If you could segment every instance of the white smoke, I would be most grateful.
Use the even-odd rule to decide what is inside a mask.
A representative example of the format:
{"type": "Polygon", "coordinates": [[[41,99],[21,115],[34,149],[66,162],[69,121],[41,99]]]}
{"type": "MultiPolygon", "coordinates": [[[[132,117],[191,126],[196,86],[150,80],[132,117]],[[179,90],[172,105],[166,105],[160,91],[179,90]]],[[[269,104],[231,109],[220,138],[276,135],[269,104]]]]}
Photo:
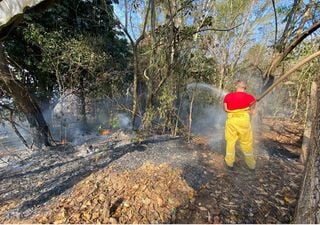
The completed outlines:
{"type": "MultiPolygon", "coordinates": [[[[224,141],[224,127],[226,118],[226,114],[223,109],[222,99],[227,93],[227,91],[217,88],[212,85],[204,83],[192,83],[187,85],[187,91],[189,92],[189,96],[188,103],[184,105],[184,113],[188,115],[190,107],[190,91],[194,95],[194,99],[192,113],[192,126],[191,132],[196,135],[201,135],[206,136],[209,140],[209,145],[212,150],[219,152],[223,150],[222,146],[224,141]],[[218,101],[214,101],[206,102],[202,97],[201,93],[208,94],[218,101]]],[[[185,120],[189,120],[186,117],[185,115],[185,120]]]]}
{"type": "Polygon", "coordinates": [[[64,95],[60,97],[56,105],[54,106],[53,111],[54,115],[57,117],[62,116],[65,114],[73,114],[78,111],[78,107],[79,99],[76,95],[72,94],[67,94],[69,95],[64,95]]]}
{"type": "Polygon", "coordinates": [[[127,130],[131,129],[131,120],[129,116],[127,114],[123,113],[119,113],[118,116],[119,123],[120,129],[124,129],[127,130]]]}

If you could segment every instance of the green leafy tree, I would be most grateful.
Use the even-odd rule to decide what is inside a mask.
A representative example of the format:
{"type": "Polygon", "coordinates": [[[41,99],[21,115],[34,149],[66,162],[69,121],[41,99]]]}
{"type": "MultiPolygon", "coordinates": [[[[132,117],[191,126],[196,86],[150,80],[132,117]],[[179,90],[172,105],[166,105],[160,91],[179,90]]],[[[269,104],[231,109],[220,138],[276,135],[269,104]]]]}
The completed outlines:
{"type": "Polygon", "coordinates": [[[55,92],[61,94],[68,88],[73,88],[75,92],[81,98],[81,110],[85,121],[86,114],[86,99],[93,90],[98,94],[96,90],[103,91],[108,94],[112,93],[111,89],[123,87],[127,78],[124,71],[127,69],[127,61],[130,56],[126,41],[115,28],[116,24],[113,19],[113,9],[110,1],[88,1],[74,0],[55,5],[46,11],[36,13],[32,13],[25,15],[25,19],[14,32],[11,33],[5,44],[6,49],[10,57],[10,62],[14,69],[15,78],[22,84],[28,87],[28,90],[42,102],[49,102],[55,92]],[[100,84],[108,84],[111,88],[99,88],[100,84]],[[111,78],[116,74],[121,78],[115,79],[111,78]],[[99,80],[104,80],[104,82],[98,83],[99,80]]]}
{"type": "Polygon", "coordinates": [[[63,88],[71,88],[65,85],[70,83],[71,78],[75,82],[79,81],[83,74],[97,74],[110,71],[122,71],[126,69],[128,57],[130,56],[125,39],[119,38],[121,34],[115,30],[111,2],[105,1],[87,1],[76,0],[61,3],[44,12],[30,15],[26,18],[25,23],[21,25],[7,42],[7,47],[9,54],[20,67],[29,71],[29,75],[32,76],[33,84],[28,84],[31,89],[35,93],[44,101],[50,99],[54,89],[58,84],[59,90],[63,95],[63,88]],[[103,68],[102,58],[104,58],[105,67],[103,68]],[[106,64],[113,65],[112,68],[108,68],[106,64]],[[78,75],[78,79],[74,78],[78,75]]]}

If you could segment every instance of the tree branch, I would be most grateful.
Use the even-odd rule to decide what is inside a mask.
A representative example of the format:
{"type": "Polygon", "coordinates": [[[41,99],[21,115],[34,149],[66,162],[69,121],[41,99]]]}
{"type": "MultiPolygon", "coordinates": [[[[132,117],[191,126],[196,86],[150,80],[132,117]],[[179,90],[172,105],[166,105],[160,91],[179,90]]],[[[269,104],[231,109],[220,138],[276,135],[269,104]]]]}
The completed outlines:
{"type": "Polygon", "coordinates": [[[296,11],[297,13],[298,8],[301,3],[301,0],[294,0],[294,2],[292,8],[286,18],[285,18],[287,22],[283,33],[281,39],[280,39],[278,44],[277,45],[278,48],[283,47],[287,40],[288,40],[289,34],[293,28],[293,25],[291,23],[293,18],[294,18],[296,11]]]}
{"type": "Polygon", "coordinates": [[[284,57],[286,56],[299,44],[308,36],[314,32],[319,28],[320,28],[320,21],[318,21],[318,22],[314,24],[307,30],[302,33],[298,36],[296,38],[288,47],[284,52],[284,57]]]}
{"type": "Polygon", "coordinates": [[[222,32],[226,31],[230,31],[244,24],[244,23],[245,22],[241,23],[233,27],[229,28],[215,28],[211,27],[203,29],[201,29],[197,31],[193,32],[193,34],[196,34],[197,33],[211,30],[216,31],[224,31],[222,32]]]}
{"type": "Polygon", "coordinates": [[[145,16],[143,27],[142,33],[138,39],[136,41],[136,45],[138,45],[140,41],[144,38],[146,30],[147,22],[149,14],[150,8],[151,8],[150,4],[151,6],[151,1],[149,0],[148,6],[145,16]]]}
{"type": "Polygon", "coordinates": [[[283,81],[285,79],[291,74],[301,67],[303,65],[317,57],[320,56],[320,51],[318,51],[313,54],[305,58],[295,65],[286,73],[279,78],[265,91],[257,98],[257,101],[259,101],[264,97],[270,92],[271,92],[273,88],[283,81]]]}
{"type": "Polygon", "coordinates": [[[275,2],[276,1],[272,0],[272,4],[274,13],[275,21],[275,36],[274,45],[276,45],[277,41],[278,26],[277,18],[277,14],[275,4],[275,2]]]}
{"type": "Polygon", "coordinates": [[[287,47],[286,47],[284,51],[278,55],[277,56],[273,61],[271,65],[264,75],[264,77],[268,77],[280,62],[298,45],[307,37],[318,29],[320,28],[320,21],[318,21],[318,22],[314,24],[307,30],[302,33],[296,37],[294,41],[287,47]]]}

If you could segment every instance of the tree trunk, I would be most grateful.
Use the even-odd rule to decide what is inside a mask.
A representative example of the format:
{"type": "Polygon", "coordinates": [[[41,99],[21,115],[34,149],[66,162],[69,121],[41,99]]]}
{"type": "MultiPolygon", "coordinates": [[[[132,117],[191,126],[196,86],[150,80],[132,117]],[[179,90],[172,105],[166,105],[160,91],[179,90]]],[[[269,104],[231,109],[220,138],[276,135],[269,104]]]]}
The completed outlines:
{"type": "Polygon", "coordinates": [[[307,117],[306,119],[304,132],[303,136],[303,140],[301,150],[300,159],[302,163],[305,163],[308,155],[308,153],[310,150],[310,144],[312,128],[312,124],[314,120],[316,117],[316,109],[315,109],[317,98],[316,100],[317,95],[316,90],[317,92],[317,84],[314,82],[312,82],[311,89],[310,97],[308,100],[307,105],[309,105],[309,107],[307,107],[307,117]]]}
{"type": "Polygon", "coordinates": [[[138,79],[139,73],[139,63],[138,48],[136,44],[134,47],[133,45],[134,63],[134,70],[133,89],[133,96],[132,115],[132,128],[133,130],[137,130],[138,128],[137,120],[138,108],[138,101],[139,103],[138,94],[138,85],[139,77],[138,79]]]}
{"type": "Polygon", "coordinates": [[[193,110],[194,96],[194,92],[192,92],[191,97],[189,111],[189,117],[188,132],[188,141],[189,143],[191,139],[192,127],[192,114],[193,110]]]}
{"type": "Polygon", "coordinates": [[[43,145],[48,146],[52,145],[53,140],[46,122],[38,105],[36,102],[28,92],[28,90],[11,75],[8,66],[2,43],[0,43],[0,82],[1,88],[7,92],[13,98],[15,103],[18,107],[25,115],[29,123],[30,127],[30,131],[33,138],[33,144],[40,149],[43,145]]]}
{"type": "Polygon", "coordinates": [[[295,101],[295,105],[293,114],[291,118],[294,119],[296,119],[296,117],[298,114],[299,106],[300,98],[303,86],[302,82],[299,86],[297,95],[295,101]]]}
{"type": "Polygon", "coordinates": [[[80,75],[79,86],[80,84],[79,89],[80,89],[79,91],[80,105],[80,109],[81,119],[83,130],[85,133],[87,130],[88,125],[87,121],[86,106],[86,95],[85,90],[84,77],[86,74],[86,72],[82,72],[80,75]]]}
{"type": "Polygon", "coordinates": [[[320,184],[319,180],[320,174],[320,148],[319,150],[320,142],[320,89],[319,91],[320,84],[320,80],[318,77],[317,82],[316,94],[315,101],[311,103],[311,107],[315,107],[316,111],[312,119],[313,123],[311,132],[310,145],[310,151],[307,157],[307,160],[303,182],[298,203],[296,209],[293,223],[306,224],[320,224],[320,184]]]}

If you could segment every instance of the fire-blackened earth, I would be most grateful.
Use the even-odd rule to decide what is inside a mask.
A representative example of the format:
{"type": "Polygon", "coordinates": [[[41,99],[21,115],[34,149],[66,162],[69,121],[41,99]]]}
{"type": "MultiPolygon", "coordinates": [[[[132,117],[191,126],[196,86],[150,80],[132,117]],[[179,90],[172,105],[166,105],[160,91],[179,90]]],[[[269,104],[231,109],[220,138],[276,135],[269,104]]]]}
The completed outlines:
{"type": "Polygon", "coordinates": [[[301,141],[301,128],[291,121],[278,121],[276,126],[266,119],[263,132],[257,133],[255,147],[257,154],[257,167],[254,172],[247,169],[241,153],[237,153],[237,160],[234,170],[225,169],[223,162],[223,145],[212,146],[205,136],[193,137],[189,144],[184,138],[175,138],[168,136],[154,136],[142,141],[131,135],[119,131],[108,136],[99,136],[90,140],[80,146],[61,145],[50,149],[35,151],[27,157],[18,160],[13,164],[0,169],[0,223],[7,223],[291,223],[298,196],[302,177],[303,167],[298,160],[301,141]]]}

